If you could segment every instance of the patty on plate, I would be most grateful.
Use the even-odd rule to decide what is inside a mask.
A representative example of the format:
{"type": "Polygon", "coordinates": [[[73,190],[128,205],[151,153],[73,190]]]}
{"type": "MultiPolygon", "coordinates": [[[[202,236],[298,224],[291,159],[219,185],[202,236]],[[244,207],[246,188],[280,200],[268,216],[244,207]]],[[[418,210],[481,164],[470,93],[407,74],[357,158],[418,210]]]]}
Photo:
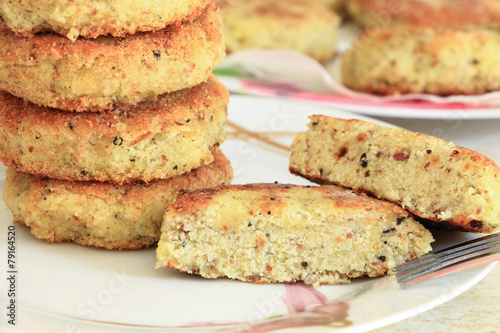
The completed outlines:
{"type": "Polygon", "coordinates": [[[476,152],[428,135],[384,126],[360,120],[352,119],[347,120],[325,116],[312,116],[308,131],[300,133],[296,136],[291,147],[290,168],[291,172],[321,184],[335,184],[366,193],[378,198],[394,202],[418,216],[434,221],[437,226],[471,232],[490,233],[500,230],[500,168],[490,159],[476,152]]]}
{"type": "Polygon", "coordinates": [[[2,198],[14,215],[14,222],[26,224],[35,236],[50,243],[72,241],[79,244],[110,249],[136,249],[150,246],[159,240],[162,218],[167,206],[179,196],[188,191],[229,183],[232,178],[232,169],[230,163],[218,148],[214,150],[214,161],[210,164],[202,166],[186,174],[165,180],[156,180],[148,183],[134,182],[121,185],[101,182],[84,182],[55,180],[44,177],[39,177],[8,169],[2,198]]]}
{"type": "Polygon", "coordinates": [[[406,211],[392,203],[381,201],[334,186],[307,186],[272,184],[248,184],[223,186],[191,192],[180,197],[166,210],[157,249],[157,268],[164,266],[209,278],[225,277],[256,283],[291,282],[302,281],[312,285],[348,283],[352,277],[389,275],[393,267],[421,256],[431,250],[432,235],[406,211]]]}
{"type": "Polygon", "coordinates": [[[417,93],[440,95],[477,95],[500,90],[500,58],[496,56],[500,51],[500,33],[496,31],[477,29],[466,30],[445,28],[414,28],[400,27],[398,28],[370,28],[364,31],[360,37],[342,57],[342,80],[344,85],[353,90],[382,95],[395,95],[417,93]]]}
{"type": "Polygon", "coordinates": [[[227,110],[229,95],[225,86],[214,76],[210,76],[208,81],[196,86],[160,96],[157,100],[99,113],[91,112],[66,112],[29,103],[4,92],[0,92],[0,158],[5,165],[21,171],[57,179],[107,181],[117,183],[135,180],[149,181],[155,179],[172,177],[180,175],[213,160],[211,149],[225,140],[227,110]]]}

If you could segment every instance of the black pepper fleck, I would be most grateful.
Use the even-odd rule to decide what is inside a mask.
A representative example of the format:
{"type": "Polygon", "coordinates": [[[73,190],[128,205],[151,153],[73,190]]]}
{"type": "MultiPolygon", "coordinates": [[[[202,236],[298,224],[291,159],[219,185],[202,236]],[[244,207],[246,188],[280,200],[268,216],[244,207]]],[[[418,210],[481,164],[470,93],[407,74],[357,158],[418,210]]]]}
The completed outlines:
{"type": "Polygon", "coordinates": [[[190,121],[190,119],[188,119],[187,118],[186,123],[189,123],[190,121]]]}
{"type": "Polygon", "coordinates": [[[384,229],[383,233],[388,233],[396,231],[396,228],[393,228],[385,230],[384,229]]]}
{"type": "Polygon", "coordinates": [[[378,257],[380,258],[379,259],[383,262],[385,262],[386,258],[387,257],[382,255],[378,257]]]}
{"type": "Polygon", "coordinates": [[[273,197],[270,197],[271,202],[272,201],[273,201],[277,200],[273,197]]]}
{"type": "Polygon", "coordinates": [[[370,171],[366,171],[365,173],[365,177],[369,177],[370,175],[370,171]]]}
{"type": "Polygon", "coordinates": [[[177,170],[178,168],[178,166],[176,164],[173,168],[173,170],[177,170]]]}
{"type": "Polygon", "coordinates": [[[388,244],[388,242],[386,241],[384,241],[384,244],[388,244]]]}
{"type": "Polygon", "coordinates": [[[181,247],[183,247],[187,246],[186,245],[185,241],[184,243],[183,241],[181,245],[183,246],[181,247]]]}
{"type": "Polygon", "coordinates": [[[368,164],[369,161],[366,158],[366,153],[363,153],[360,158],[360,163],[363,168],[366,168],[368,164]]]}
{"type": "Polygon", "coordinates": [[[477,220],[473,220],[470,222],[470,226],[473,228],[481,228],[483,226],[483,222],[477,220]]]}
{"type": "Polygon", "coordinates": [[[131,162],[135,162],[135,159],[130,159],[131,162]]]}
{"type": "Polygon", "coordinates": [[[35,138],[36,140],[37,138],[37,140],[41,138],[41,135],[39,134],[37,134],[35,138]]]}
{"type": "Polygon", "coordinates": [[[158,60],[160,60],[161,56],[161,51],[159,50],[154,50],[152,51],[154,55],[157,59],[158,60]]]}
{"type": "Polygon", "coordinates": [[[47,200],[47,197],[45,196],[43,196],[43,200],[47,200]]]}
{"type": "Polygon", "coordinates": [[[123,142],[123,139],[120,137],[115,137],[113,141],[113,144],[119,146],[121,146],[123,142]]]}
{"type": "Polygon", "coordinates": [[[433,151],[429,149],[427,150],[426,151],[427,154],[431,154],[432,152],[433,151]]]}
{"type": "Polygon", "coordinates": [[[270,215],[271,215],[271,211],[268,211],[267,214],[270,215]]]}
{"type": "Polygon", "coordinates": [[[68,124],[68,125],[70,129],[70,130],[74,130],[74,127],[71,122],[69,123],[68,124]]]}
{"type": "Polygon", "coordinates": [[[318,125],[319,121],[316,121],[311,124],[314,126],[318,125]]]}
{"type": "Polygon", "coordinates": [[[301,265],[305,270],[308,266],[308,262],[304,261],[302,263],[301,261],[301,265]]]}
{"type": "Polygon", "coordinates": [[[247,227],[248,225],[248,227],[252,226],[252,223],[248,223],[247,227]]]}
{"type": "Polygon", "coordinates": [[[406,217],[400,217],[398,218],[397,219],[397,225],[400,225],[403,221],[405,218],[406,217]]]}
{"type": "Polygon", "coordinates": [[[81,171],[81,174],[86,175],[89,173],[85,170],[83,168],[81,171]]]}

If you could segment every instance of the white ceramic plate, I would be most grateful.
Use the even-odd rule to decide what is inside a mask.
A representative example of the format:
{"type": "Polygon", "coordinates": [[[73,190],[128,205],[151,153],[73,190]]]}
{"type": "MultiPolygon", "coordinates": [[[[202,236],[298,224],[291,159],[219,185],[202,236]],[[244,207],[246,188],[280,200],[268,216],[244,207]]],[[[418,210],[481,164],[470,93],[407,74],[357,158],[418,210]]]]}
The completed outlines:
{"type": "MultiPolygon", "coordinates": [[[[7,325],[5,317],[1,320],[2,331],[11,330],[18,332],[135,332],[182,331],[216,329],[224,331],[234,331],[237,324],[253,323],[251,327],[257,332],[280,327],[295,331],[297,323],[319,323],[316,317],[309,318],[310,313],[290,314],[291,310],[305,305],[309,310],[313,303],[334,303],[341,301],[349,305],[348,317],[330,325],[316,326],[314,331],[360,332],[390,324],[428,310],[455,297],[481,280],[494,265],[484,266],[418,284],[411,288],[401,290],[393,277],[354,280],[351,285],[325,286],[315,289],[298,284],[294,286],[279,284],[257,285],[224,279],[210,280],[164,268],[155,270],[155,249],[132,251],[111,251],[89,248],[70,243],[49,245],[33,237],[25,226],[16,225],[16,308],[17,319],[16,326],[7,325]],[[291,306],[291,299],[299,303],[291,306]]],[[[228,139],[221,147],[231,161],[235,170],[234,183],[269,182],[308,184],[308,182],[288,173],[288,154],[281,146],[289,145],[295,133],[306,129],[307,116],[313,114],[328,114],[341,117],[360,117],[302,103],[252,97],[233,96],[229,107],[229,121],[248,130],[247,132],[230,125],[228,139]]],[[[1,214],[0,255],[3,270],[0,282],[0,305],[6,312],[8,283],[5,278],[7,257],[7,231],[13,217],[2,202],[1,214]]],[[[446,239],[435,233],[437,248],[469,237],[462,233],[448,233],[446,239]]]]}
{"type": "MultiPolygon", "coordinates": [[[[395,118],[416,119],[461,120],[500,119],[500,107],[495,107],[469,106],[459,103],[439,104],[426,101],[415,101],[411,100],[396,102],[373,102],[362,99],[326,93],[318,93],[293,89],[280,84],[267,83],[249,79],[220,75],[219,79],[225,84],[232,93],[267,97],[272,96],[295,101],[299,101],[357,113],[365,116],[395,118]]],[[[326,114],[331,114],[327,110],[326,114]]]]}

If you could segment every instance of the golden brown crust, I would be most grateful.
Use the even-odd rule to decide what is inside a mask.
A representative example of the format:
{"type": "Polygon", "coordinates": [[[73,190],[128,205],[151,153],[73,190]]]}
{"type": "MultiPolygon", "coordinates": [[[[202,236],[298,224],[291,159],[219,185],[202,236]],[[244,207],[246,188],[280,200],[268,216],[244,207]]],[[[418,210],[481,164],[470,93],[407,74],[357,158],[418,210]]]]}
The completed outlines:
{"type": "Polygon", "coordinates": [[[230,182],[232,178],[232,170],[229,162],[219,149],[213,151],[215,159],[213,163],[201,167],[183,175],[166,180],[156,180],[147,184],[136,182],[119,185],[99,182],[77,182],[57,180],[33,176],[8,169],[3,198],[7,205],[12,211],[16,222],[28,225],[34,235],[51,243],[56,242],[71,241],[84,245],[114,249],[136,249],[152,245],[159,239],[162,216],[169,203],[185,192],[230,182]]]}
{"type": "Polygon", "coordinates": [[[168,25],[178,23],[182,21],[190,21],[200,14],[201,10],[207,5],[208,0],[171,0],[167,1],[155,0],[145,0],[141,1],[129,0],[108,0],[99,2],[82,0],[72,1],[46,0],[19,0],[17,1],[1,1],[0,6],[0,14],[2,18],[0,29],[8,29],[23,37],[32,37],[36,33],[52,31],[67,37],[74,42],[78,37],[93,38],[103,35],[110,35],[116,37],[121,37],[138,32],[151,31],[162,29],[168,25]]]}
{"type": "Polygon", "coordinates": [[[342,57],[342,80],[344,85],[354,90],[383,95],[392,95],[416,93],[430,94],[446,96],[451,95],[477,95],[500,90],[500,59],[492,55],[500,53],[500,32],[480,29],[465,30],[446,28],[425,28],[399,27],[397,28],[368,28],[342,57]]]}
{"type": "Polygon", "coordinates": [[[76,180],[94,180],[120,183],[133,180],[147,181],[177,176],[201,165],[212,162],[211,147],[222,143],[225,137],[225,125],[229,95],[225,86],[212,75],[208,81],[195,87],[159,96],[156,101],[146,102],[102,113],[83,112],[77,113],[66,112],[34,105],[4,92],[0,93],[0,159],[8,166],[24,172],[46,176],[57,179],[76,180]]]}
{"type": "Polygon", "coordinates": [[[407,216],[407,212],[397,205],[386,201],[374,200],[368,197],[359,195],[352,191],[346,190],[341,187],[335,186],[304,186],[288,184],[280,184],[257,183],[241,185],[235,184],[229,186],[223,185],[191,192],[181,197],[173,204],[169,207],[169,211],[175,214],[193,214],[197,211],[202,210],[206,208],[214,203],[214,199],[226,193],[230,193],[241,192],[243,196],[245,192],[249,193],[250,197],[254,199],[250,202],[255,207],[254,214],[271,212],[277,215],[281,215],[286,207],[291,203],[287,201],[287,194],[294,192],[304,191],[304,199],[308,193],[313,195],[319,199],[328,201],[332,209],[341,208],[364,209],[376,211],[382,211],[391,210],[395,213],[407,216]]]}
{"type": "Polygon", "coordinates": [[[222,25],[219,10],[211,2],[195,20],[169,26],[156,32],[140,33],[120,38],[104,36],[94,39],[77,39],[74,43],[64,37],[49,33],[37,35],[32,38],[21,38],[10,32],[0,32],[0,45],[9,46],[0,48],[0,88],[14,95],[36,104],[72,111],[101,111],[153,99],[158,95],[194,86],[206,80],[215,66],[221,62],[225,54],[222,33],[222,25]]]}
{"type": "Polygon", "coordinates": [[[500,5],[498,1],[494,0],[456,0],[452,1],[444,0],[404,0],[400,1],[380,0],[347,0],[347,8],[350,16],[360,24],[364,26],[379,26],[379,27],[404,25],[414,26],[437,27],[456,27],[461,28],[478,27],[494,29],[500,28],[500,5]]]}

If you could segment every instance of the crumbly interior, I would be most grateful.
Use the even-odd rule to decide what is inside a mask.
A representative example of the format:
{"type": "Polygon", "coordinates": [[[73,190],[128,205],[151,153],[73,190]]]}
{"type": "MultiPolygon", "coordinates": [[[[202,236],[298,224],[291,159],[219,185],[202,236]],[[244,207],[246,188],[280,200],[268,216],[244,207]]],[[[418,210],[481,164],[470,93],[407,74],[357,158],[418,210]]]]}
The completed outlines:
{"type": "Polygon", "coordinates": [[[300,133],[293,142],[290,160],[290,171],[321,183],[329,182],[368,193],[376,197],[394,202],[422,217],[447,224],[459,229],[480,232],[493,232],[500,228],[500,196],[499,169],[493,161],[477,153],[433,137],[404,130],[394,129],[356,120],[345,120],[328,117],[313,116],[307,132],[300,133]]]}
{"type": "Polygon", "coordinates": [[[396,210],[392,205],[377,209],[369,202],[358,205],[337,202],[327,198],[321,193],[315,193],[315,188],[303,188],[288,192],[282,196],[274,194],[270,197],[260,191],[229,191],[215,196],[206,207],[187,212],[170,209],[166,212],[162,228],[162,236],[157,249],[158,267],[167,266],[208,278],[225,277],[258,283],[303,281],[311,285],[348,283],[350,278],[362,276],[378,276],[391,273],[391,268],[421,256],[431,250],[432,235],[428,231],[405,212],[396,210]]]}

